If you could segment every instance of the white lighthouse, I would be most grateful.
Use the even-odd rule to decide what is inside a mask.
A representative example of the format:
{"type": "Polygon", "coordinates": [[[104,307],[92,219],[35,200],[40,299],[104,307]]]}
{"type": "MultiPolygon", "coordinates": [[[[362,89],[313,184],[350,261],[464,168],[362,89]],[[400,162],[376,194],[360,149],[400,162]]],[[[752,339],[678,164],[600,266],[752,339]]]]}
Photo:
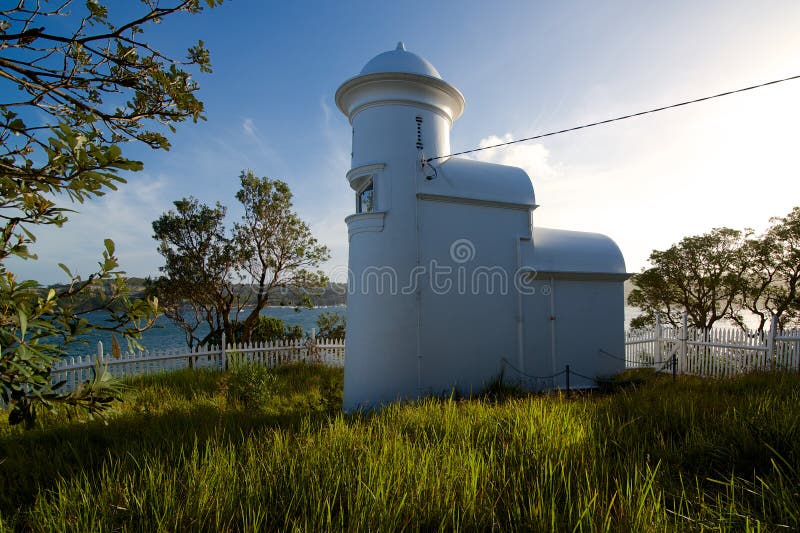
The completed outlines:
{"type": "MultiPolygon", "coordinates": [[[[623,352],[623,281],[627,277],[621,252],[609,238],[599,235],[533,227],[534,193],[530,178],[522,169],[452,157],[425,162],[450,153],[450,128],[464,110],[464,98],[429,62],[399,44],[396,49],[376,56],[365,65],[359,75],[345,82],[336,93],[336,104],[352,123],[352,165],[347,177],[355,196],[355,213],[347,218],[349,245],[348,313],[344,395],[345,410],[457,390],[464,394],[477,393],[501,374],[531,388],[562,386],[564,374],[552,377],[569,364],[574,371],[588,376],[605,375],[622,369],[619,361],[603,355],[623,352]]],[[[572,385],[593,385],[573,376],[572,385]]]]}

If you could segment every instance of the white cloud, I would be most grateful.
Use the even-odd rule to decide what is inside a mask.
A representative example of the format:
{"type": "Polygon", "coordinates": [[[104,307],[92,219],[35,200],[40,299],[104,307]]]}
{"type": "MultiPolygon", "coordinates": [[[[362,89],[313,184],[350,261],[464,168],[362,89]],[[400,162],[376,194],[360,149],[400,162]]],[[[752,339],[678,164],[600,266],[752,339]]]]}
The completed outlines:
{"type": "Polygon", "coordinates": [[[334,168],[348,170],[350,165],[350,152],[347,142],[348,137],[341,135],[341,129],[337,129],[334,125],[333,111],[327,101],[327,99],[324,95],[320,100],[320,105],[322,112],[322,129],[327,151],[327,159],[330,165],[334,168]]]}
{"type": "Polygon", "coordinates": [[[192,194],[207,202],[221,201],[230,208],[234,208],[233,196],[238,186],[238,177],[241,170],[252,169],[260,176],[265,175],[274,178],[291,176],[290,167],[284,155],[274,148],[268,136],[258,128],[256,120],[247,117],[236,122],[213,127],[210,132],[198,142],[187,145],[170,153],[171,173],[176,178],[169,183],[178,190],[176,197],[186,196],[192,194]],[[189,182],[186,186],[181,186],[180,181],[189,182]]]}
{"type": "Polygon", "coordinates": [[[9,260],[10,269],[26,279],[35,279],[46,284],[65,280],[65,275],[57,265],[61,261],[74,272],[85,276],[97,269],[97,263],[101,258],[104,238],[111,238],[115,243],[117,255],[120,261],[120,269],[133,276],[155,274],[162,261],[156,250],[156,243],[152,238],[152,221],[169,208],[170,204],[163,194],[168,179],[162,175],[156,178],[143,176],[130,180],[116,191],[109,191],[105,196],[72,207],[77,212],[68,214],[69,221],[61,228],[46,226],[35,228],[37,240],[32,249],[40,258],[36,261],[9,260]]]}
{"type": "Polygon", "coordinates": [[[355,198],[344,176],[350,167],[349,126],[346,121],[336,116],[337,111],[329,104],[329,96],[321,96],[319,101],[320,109],[318,120],[321,143],[316,156],[308,161],[304,170],[305,177],[299,176],[292,187],[297,210],[301,218],[308,223],[314,236],[331,250],[331,259],[322,266],[322,270],[332,276],[348,263],[348,233],[344,218],[353,212],[355,198]]]}
{"type": "MultiPolygon", "coordinates": [[[[531,175],[539,207],[534,214],[535,225],[604,233],[615,240],[624,254],[628,270],[635,272],[644,267],[651,250],[667,248],[685,236],[701,234],[720,226],[764,230],[771,216],[783,216],[800,202],[800,184],[795,130],[800,114],[800,105],[788,89],[775,89],[767,100],[734,100],[618,124],[613,128],[601,128],[582,134],[554,138],[545,145],[523,143],[476,153],[475,157],[487,161],[521,167],[531,175]]],[[[514,137],[507,135],[483,138],[481,146],[506,142],[514,137]]]]}
{"type": "Polygon", "coordinates": [[[331,208],[321,215],[308,220],[312,233],[320,242],[328,247],[332,257],[322,266],[322,270],[328,275],[348,265],[348,257],[349,243],[347,226],[344,222],[344,218],[351,213],[348,208],[331,208]]]}
{"type": "MultiPolygon", "coordinates": [[[[473,158],[482,161],[519,167],[526,171],[534,180],[551,180],[559,175],[559,170],[550,163],[550,153],[546,147],[539,143],[519,143],[495,148],[491,148],[472,154],[473,158]]],[[[483,148],[512,141],[514,138],[510,132],[500,137],[494,134],[480,140],[479,147],[483,148]]]]}
{"type": "MultiPolygon", "coordinates": [[[[474,157],[483,161],[519,167],[526,171],[532,179],[537,203],[541,205],[534,213],[534,222],[536,226],[604,233],[616,241],[624,254],[628,271],[639,271],[653,248],[666,246],[681,236],[672,225],[653,221],[652,194],[659,189],[652,186],[654,181],[663,183],[665,179],[659,170],[664,168],[663,162],[653,160],[654,154],[632,151],[623,162],[603,160],[592,166],[554,162],[550,150],[541,143],[520,143],[474,153],[474,157]]],[[[481,140],[480,146],[489,146],[513,140],[511,133],[502,136],[492,135],[481,140]]],[[[660,193],[660,201],[676,202],[668,187],[660,193]]],[[[583,143],[578,138],[573,145],[575,153],[581,153],[583,143]]],[[[670,158],[672,150],[667,150],[664,155],[670,158]]]]}
{"type": "Polygon", "coordinates": [[[253,137],[257,136],[255,124],[253,118],[245,118],[242,123],[242,128],[246,135],[253,137]]]}

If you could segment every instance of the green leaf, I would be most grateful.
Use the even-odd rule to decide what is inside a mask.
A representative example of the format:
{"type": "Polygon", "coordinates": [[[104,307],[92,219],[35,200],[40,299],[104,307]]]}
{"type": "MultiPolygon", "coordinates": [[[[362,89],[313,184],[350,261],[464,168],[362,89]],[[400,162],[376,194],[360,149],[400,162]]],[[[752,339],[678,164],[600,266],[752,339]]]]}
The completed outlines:
{"type": "Polygon", "coordinates": [[[110,162],[119,159],[121,155],[121,149],[116,145],[112,145],[107,149],[106,156],[110,162]]]}
{"type": "Polygon", "coordinates": [[[112,333],[112,357],[116,358],[120,358],[121,356],[121,349],[116,335],[112,333]]]}
{"type": "Polygon", "coordinates": [[[20,119],[15,119],[8,124],[8,128],[12,130],[17,136],[21,132],[25,130],[26,127],[24,121],[20,119]]]}
{"type": "Polygon", "coordinates": [[[112,239],[108,238],[104,240],[104,244],[107,251],[109,255],[113,255],[115,251],[115,245],[112,239]]]}
{"type": "Polygon", "coordinates": [[[18,312],[19,321],[21,332],[21,337],[25,338],[27,327],[27,315],[21,308],[18,312]]]}
{"type": "Polygon", "coordinates": [[[36,236],[23,226],[19,226],[19,227],[25,234],[31,242],[36,242],[36,236]]]}

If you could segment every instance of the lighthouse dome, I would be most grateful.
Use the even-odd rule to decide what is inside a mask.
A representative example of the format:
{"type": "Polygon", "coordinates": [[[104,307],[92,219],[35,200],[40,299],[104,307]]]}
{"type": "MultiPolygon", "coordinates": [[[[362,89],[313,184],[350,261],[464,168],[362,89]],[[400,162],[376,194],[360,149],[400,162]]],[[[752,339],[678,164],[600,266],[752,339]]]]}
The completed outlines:
{"type": "Polygon", "coordinates": [[[379,73],[399,72],[417,74],[442,79],[440,74],[430,62],[418,55],[407,51],[403,42],[399,42],[396,49],[379,54],[368,62],[361,71],[360,75],[379,73]]]}
{"type": "Polygon", "coordinates": [[[354,116],[360,111],[376,105],[394,105],[399,104],[417,106],[421,105],[430,109],[434,109],[447,119],[450,124],[460,116],[464,109],[464,97],[455,87],[444,81],[439,73],[430,62],[418,55],[407,51],[403,42],[399,42],[396,49],[377,55],[366,64],[358,75],[344,82],[336,92],[335,100],[338,108],[352,121],[354,116]]]}

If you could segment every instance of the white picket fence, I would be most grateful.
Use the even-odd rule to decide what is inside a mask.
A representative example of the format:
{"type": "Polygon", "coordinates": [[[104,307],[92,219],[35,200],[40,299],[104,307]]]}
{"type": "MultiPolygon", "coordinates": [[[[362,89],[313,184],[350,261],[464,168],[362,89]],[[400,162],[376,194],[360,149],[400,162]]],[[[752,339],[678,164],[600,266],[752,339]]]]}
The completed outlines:
{"type": "Polygon", "coordinates": [[[646,330],[631,330],[626,333],[625,350],[626,368],[652,367],[661,371],[672,372],[674,364],[677,373],[719,378],[755,371],[772,371],[787,370],[800,371],[800,330],[779,330],[774,319],[769,331],[760,333],[731,328],[696,329],[687,327],[685,315],[680,328],[663,326],[659,320],[654,328],[646,330]]]}
{"type": "Polygon", "coordinates": [[[188,368],[224,369],[235,363],[255,363],[272,368],[281,365],[300,362],[318,363],[336,367],[344,367],[345,344],[343,339],[318,339],[240,344],[225,344],[223,336],[223,346],[211,346],[196,350],[182,349],[127,353],[115,358],[104,352],[102,343],[98,342],[97,354],[64,358],[51,369],[51,382],[54,384],[65,381],[59,391],[69,392],[93,376],[93,368],[98,360],[107,367],[111,374],[118,377],[126,377],[171,371],[188,368]]]}
{"type": "MultiPolygon", "coordinates": [[[[800,329],[779,331],[774,321],[769,331],[764,333],[753,333],[731,328],[716,328],[709,330],[687,328],[685,318],[680,328],[664,326],[659,321],[653,329],[627,331],[625,342],[625,367],[630,368],[655,368],[660,371],[671,372],[674,364],[676,372],[709,377],[723,377],[760,370],[787,370],[800,371],[800,329]]],[[[344,339],[314,339],[309,340],[283,341],[247,344],[225,344],[193,350],[183,349],[156,351],[141,351],[112,357],[104,352],[102,343],[98,343],[98,354],[65,358],[52,368],[51,379],[54,384],[64,380],[62,391],[69,392],[93,376],[93,369],[98,359],[114,376],[125,377],[170,371],[187,368],[225,369],[233,362],[255,363],[270,367],[304,361],[339,367],[344,367],[345,349],[344,339]]]]}

